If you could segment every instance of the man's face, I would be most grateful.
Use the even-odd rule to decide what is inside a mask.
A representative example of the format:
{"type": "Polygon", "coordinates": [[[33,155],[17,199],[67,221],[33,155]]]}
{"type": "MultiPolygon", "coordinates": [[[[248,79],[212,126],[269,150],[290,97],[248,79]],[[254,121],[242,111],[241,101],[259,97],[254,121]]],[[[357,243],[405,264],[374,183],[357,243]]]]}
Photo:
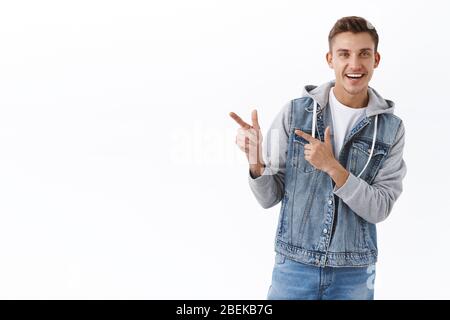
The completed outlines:
{"type": "Polygon", "coordinates": [[[333,38],[331,46],[331,52],[327,53],[326,58],[330,68],[334,69],[336,80],[336,86],[342,89],[350,95],[356,95],[366,91],[374,70],[378,66],[380,59],[380,54],[374,52],[375,44],[369,33],[365,32],[357,33],[345,32],[337,35],[333,38]]]}

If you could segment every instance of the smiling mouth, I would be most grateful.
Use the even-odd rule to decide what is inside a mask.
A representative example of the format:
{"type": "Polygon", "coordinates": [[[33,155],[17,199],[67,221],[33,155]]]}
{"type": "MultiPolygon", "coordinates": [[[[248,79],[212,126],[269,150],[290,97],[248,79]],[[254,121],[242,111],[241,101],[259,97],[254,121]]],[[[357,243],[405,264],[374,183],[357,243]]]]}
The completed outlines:
{"type": "Polygon", "coordinates": [[[349,73],[345,74],[345,77],[351,80],[356,81],[363,78],[366,75],[363,73],[349,73]]]}

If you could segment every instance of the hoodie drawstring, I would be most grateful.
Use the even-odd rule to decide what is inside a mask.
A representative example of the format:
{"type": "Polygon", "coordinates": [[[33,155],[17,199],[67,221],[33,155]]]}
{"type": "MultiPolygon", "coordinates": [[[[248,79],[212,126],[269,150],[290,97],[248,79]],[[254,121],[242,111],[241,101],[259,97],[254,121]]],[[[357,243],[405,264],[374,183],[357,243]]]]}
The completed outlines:
{"type": "Polygon", "coordinates": [[[312,137],[315,138],[316,122],[317,107],[317,103],[314,99],[313,111],[312,128],[312,137]]]}
{"type": "Polygon", "coordinates": [[[363,172],[364,172],[368,165],[372,157],[374,149],[376,139],[377,131],[377,123],[378,115],[376,115],[375,118],[374,130],[372,144],[370,152],[369,157],[364,167],[360,173],[359,173],[357,177],[360,177],[363,172]]]}
{"type": "MultiPolygon", "coordinates": [[[[370,152],[369,157],[364,167],[361,171],[357,176],[359,178],[366,169],[371,159],[372,158],[376,140],[377,132],[377,125],[378,115],[375,115],[375,120],[373,137],[372,144],[370,152]]],[[[316,125],[317,111],[317,103],[314,99],[313,111],[312,128],[312,137],[315,138],[316,125]]]]}

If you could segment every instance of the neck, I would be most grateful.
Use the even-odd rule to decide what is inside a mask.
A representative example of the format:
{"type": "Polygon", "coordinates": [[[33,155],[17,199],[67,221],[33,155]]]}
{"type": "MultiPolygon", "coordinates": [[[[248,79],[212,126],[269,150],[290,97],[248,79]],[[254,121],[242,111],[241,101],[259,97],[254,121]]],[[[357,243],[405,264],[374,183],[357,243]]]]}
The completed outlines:
{"type": "Polygon", "coordinates": [[[333,90],[335,96],[338,101],[344,105],[353,108],[362,108],[367,106],[369,99],[368,93],[368,89],[366,88],[360,92],[356,93],[357,94],[352,94],[346,91],[343,87],[343,86],[336,84],[333,90]]]}

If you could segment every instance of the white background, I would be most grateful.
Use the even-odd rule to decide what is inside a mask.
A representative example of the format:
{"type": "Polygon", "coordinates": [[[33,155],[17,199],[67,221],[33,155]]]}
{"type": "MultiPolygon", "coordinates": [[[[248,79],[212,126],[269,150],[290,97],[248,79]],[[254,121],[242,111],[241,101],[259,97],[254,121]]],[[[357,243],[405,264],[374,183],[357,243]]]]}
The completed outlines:
{"type": "Polygon", "coordinates": [[[450,81],[447,1],[193,1],[2,1],[0,7],[0,299],[266,299],[274,260],[273,243],[280,204],[266,211],[258,205],[247,184],[246,158],[233,143],[237,126],[227,114],[233,110],[250,122],[250,110],[257,107],[264,134],[283,103],[301,95],[304,84],[320,84],[334,78],[325,61],[328,31],[339,17],[359,14],[373,23],[380,34],[381,63],[370,84],[385,97],[396,102],[396,112],[406,123],[405,159],[409,169],[402,194],[389,218],[378,226],[379,262],[377,266],[376,299],[450,298],[448,269],[449,259],[449,125],[448,85],[450,81]]]}

